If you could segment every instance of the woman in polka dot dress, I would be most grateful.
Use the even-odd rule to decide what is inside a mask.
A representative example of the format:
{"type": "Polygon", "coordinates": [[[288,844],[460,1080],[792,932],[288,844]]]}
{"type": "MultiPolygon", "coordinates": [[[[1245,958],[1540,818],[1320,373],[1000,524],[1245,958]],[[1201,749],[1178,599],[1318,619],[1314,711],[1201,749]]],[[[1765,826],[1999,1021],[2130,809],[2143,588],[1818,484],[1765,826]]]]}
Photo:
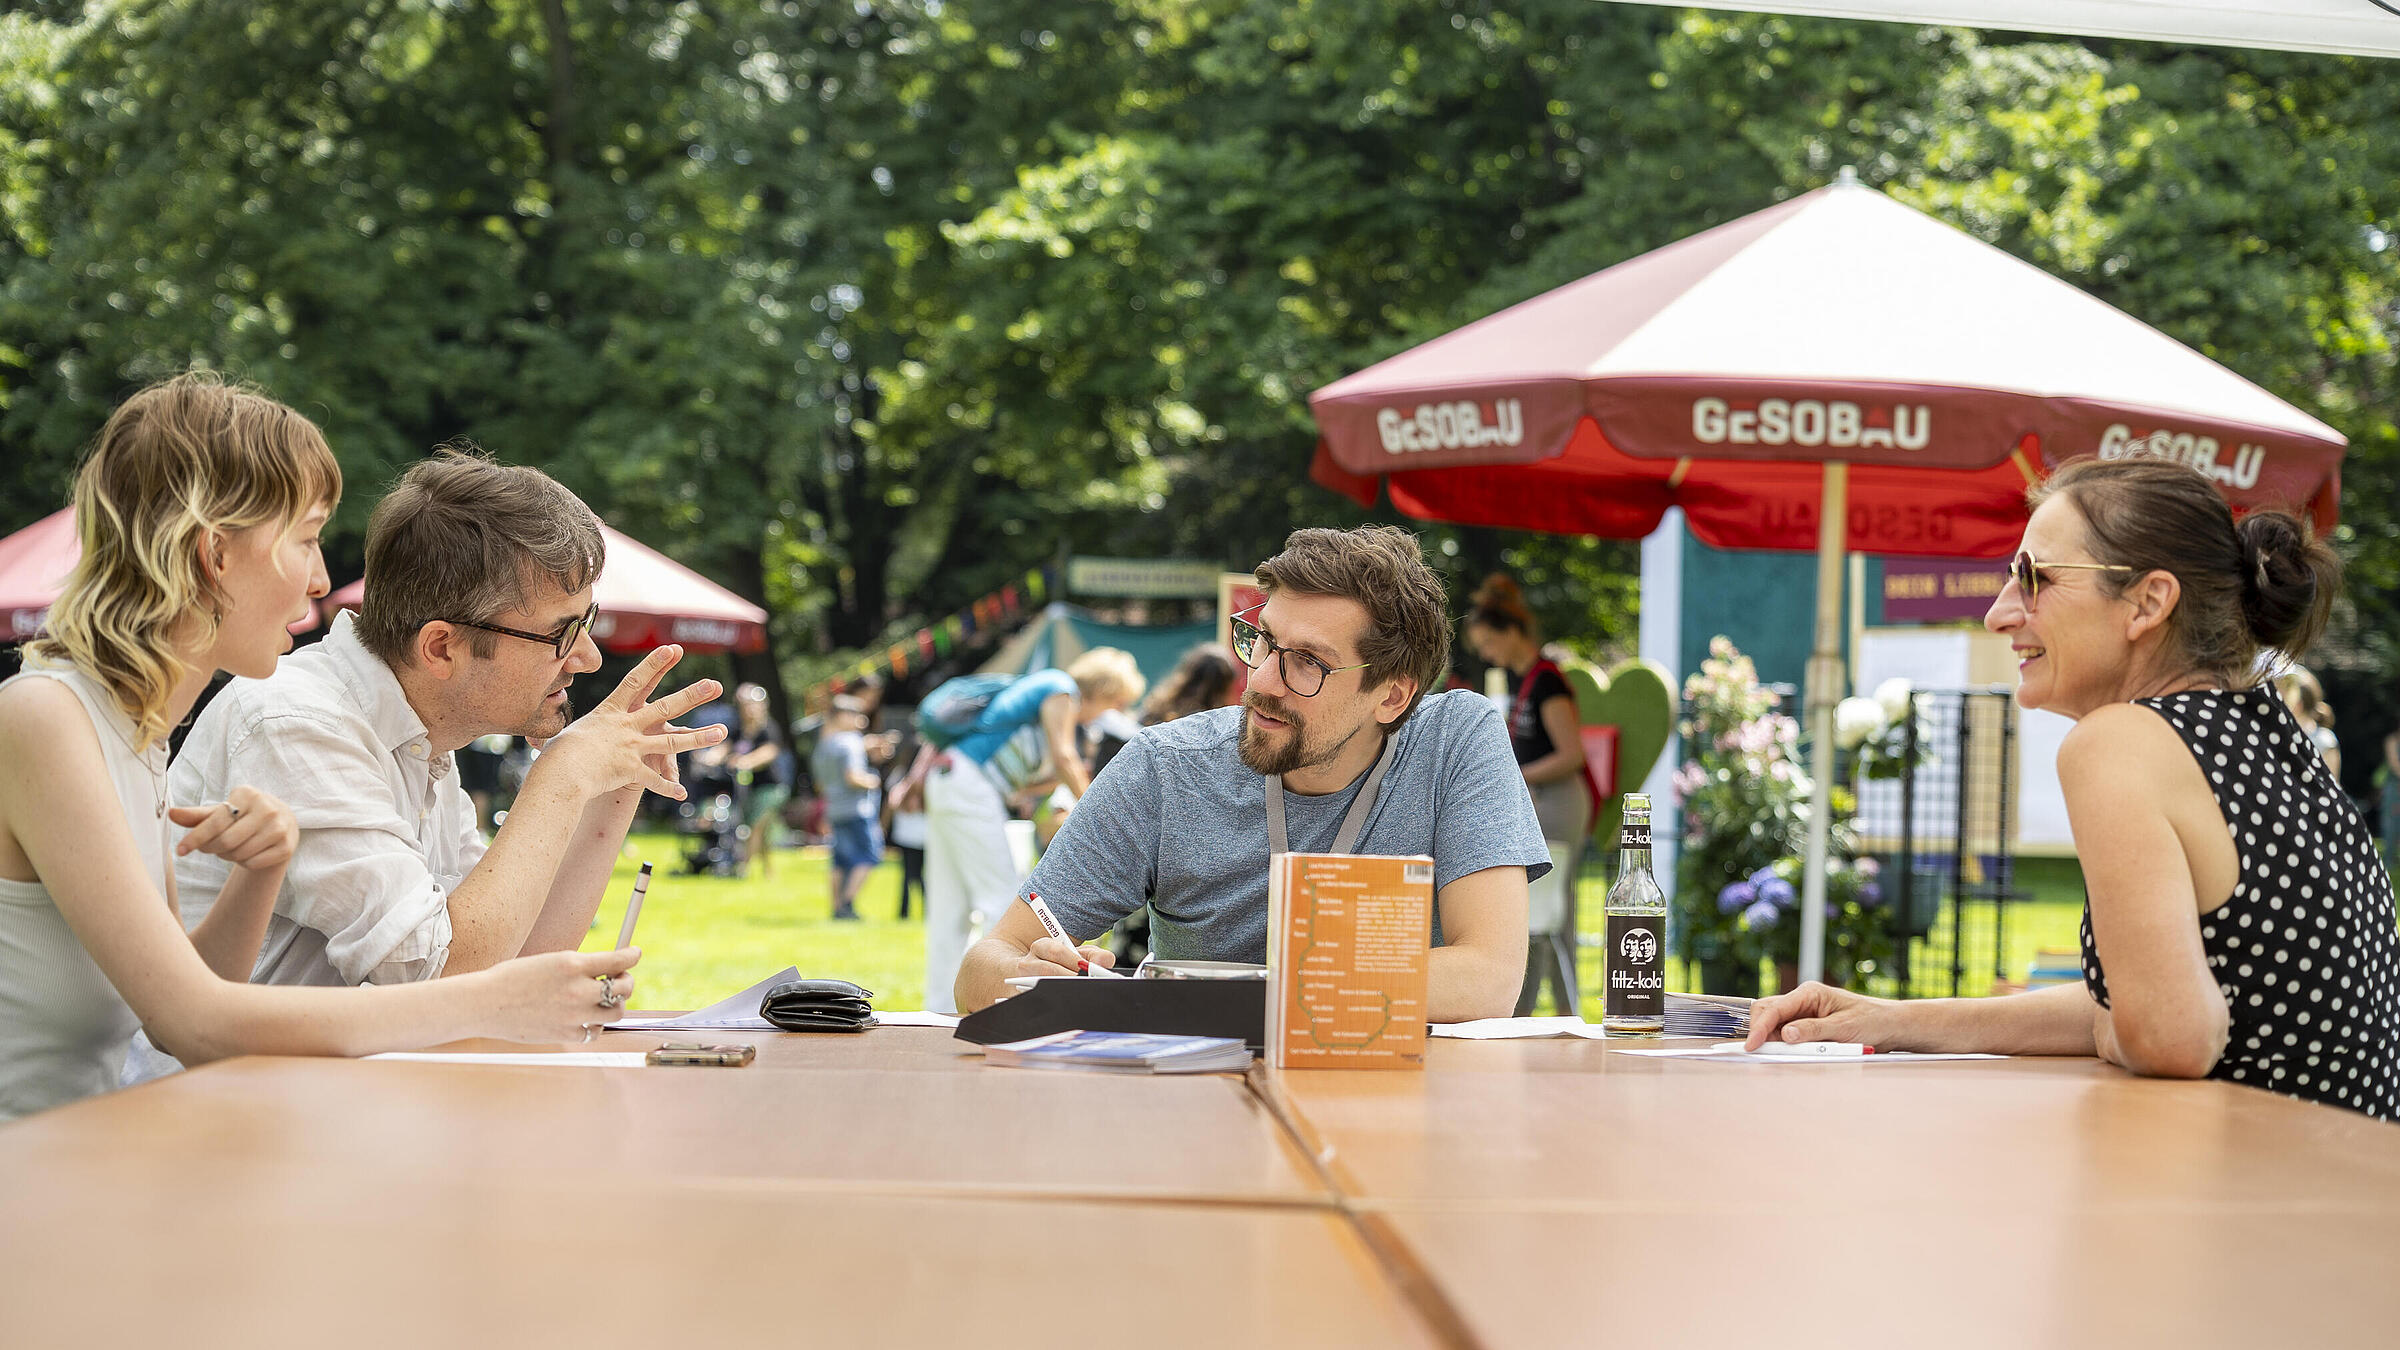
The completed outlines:
{"type": "Polygon", "coordinates": [[[2088,888],[2082,938],[2085,982],[2006,998],[1887,1002],[1812,984],[1754,1007],[1750,1042],[1844,1040],[1886,1048],[2100,1056],[2142,1075],[2218,1078],[2391,1119],[2400,1116],[2400,961],[2392,889],[2367,827],[2283,702],[2258,677],[2262,656],[2295,660],[2321,631],[2340,577],[2335,557],[2291,514],[2259,510],[2236,522],[2212,482],[2196,470],[2158,460],[2071,463],[2030,494],[2034,509],[2010,577],[1985,620],[2020,656],[2019,702],[2076,720],[2058,754],[2059,775],[2088,888]]]}

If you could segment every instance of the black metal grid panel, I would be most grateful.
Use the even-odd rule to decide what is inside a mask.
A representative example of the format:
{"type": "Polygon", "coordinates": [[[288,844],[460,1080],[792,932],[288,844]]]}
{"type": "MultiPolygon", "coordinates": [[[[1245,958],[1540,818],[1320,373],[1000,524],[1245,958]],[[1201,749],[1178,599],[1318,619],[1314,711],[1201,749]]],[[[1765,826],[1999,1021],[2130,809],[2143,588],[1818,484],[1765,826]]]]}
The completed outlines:
{"type": "Polygon", "coordinates": [[[1883,861],[1882,889],[1899,948],[1892,968],[1869,982],[1872,992],[1902,998],[1982,994],[2004,977],[2008,906],[2020,898],[2013,886],[2016,723],[2014,700],[2005,688],[1914,691],[1901,777],[1861,783],[1857,826],[1862,851],[1883,861]]]}

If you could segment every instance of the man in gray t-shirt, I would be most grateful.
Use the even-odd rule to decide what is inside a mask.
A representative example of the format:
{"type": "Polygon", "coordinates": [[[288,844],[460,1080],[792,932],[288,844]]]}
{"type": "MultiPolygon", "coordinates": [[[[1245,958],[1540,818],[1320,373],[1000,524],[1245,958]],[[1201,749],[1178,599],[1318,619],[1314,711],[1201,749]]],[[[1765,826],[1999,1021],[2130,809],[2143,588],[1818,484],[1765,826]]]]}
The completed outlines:
{"type": "MultiPolygon", "coordinates": [[[[1427,1014],[1437,1023],[1508,1014],[1520,986],[1527,946],[1526,883],[1549,870],[1549,856],[1498,710],[1472,692],[1421,695],[1446,669],[1448,622],[1440,580],[1424,565],[1413,536],[1389,527],[1295,531],[1282,554],[1257,569],[1268,602],[1235,620],[1236,653],[1254,669],[1242,706],[1200,714],[1144,731],[1099,775],[1029,879],[1072,935],[1096,935],[1145,902],[1152,907],[1151,949],[1163,959],[1264,960],[1271,793],[1281,792],[1289,848],[1303,852],[1330,851],[1388,743],[1389,761],[1351,852],[1434,856],[1436,896],[1427,1014]]],[[[961,1009],[979,1009],[1006,995],[1010,976],[1072,973],[1077,962],[1110,963],[1107,952],[1050,939],[1021,902],[966,957],[955,989],[961,1009]]]]}

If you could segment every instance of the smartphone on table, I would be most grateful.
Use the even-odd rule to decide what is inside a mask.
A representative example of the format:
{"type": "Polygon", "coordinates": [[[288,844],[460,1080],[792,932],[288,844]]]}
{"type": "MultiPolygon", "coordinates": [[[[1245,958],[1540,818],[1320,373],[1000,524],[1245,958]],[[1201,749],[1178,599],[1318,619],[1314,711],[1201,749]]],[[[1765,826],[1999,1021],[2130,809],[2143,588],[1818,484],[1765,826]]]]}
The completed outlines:
{"type": "Polygon", "coordinates": [[[703,1066],[742,1067],[754,1062],[756,1051],[753,1045],[712,1044],[693,1042],[667,1042],[648,1052],[646,1063],[655,1066],[703,1066]]]}

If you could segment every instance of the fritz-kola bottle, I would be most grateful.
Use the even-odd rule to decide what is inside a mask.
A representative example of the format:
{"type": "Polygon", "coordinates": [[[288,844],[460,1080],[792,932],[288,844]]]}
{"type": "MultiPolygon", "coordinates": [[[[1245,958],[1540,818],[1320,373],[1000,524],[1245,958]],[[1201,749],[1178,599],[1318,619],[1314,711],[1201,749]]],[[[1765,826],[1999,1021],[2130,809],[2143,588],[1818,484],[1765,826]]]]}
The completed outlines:
{"type": "Polygon", "coordinates": [[[1657,1037],[1663,1029],[1665,1005],[1664,976],[1666,901],[1652,874],[1648,796],[1632,792],[1624,797],[1619,871],[1605,901],[1605,949],[1604,1032],[1612,1036],[1657,1037]]]}

